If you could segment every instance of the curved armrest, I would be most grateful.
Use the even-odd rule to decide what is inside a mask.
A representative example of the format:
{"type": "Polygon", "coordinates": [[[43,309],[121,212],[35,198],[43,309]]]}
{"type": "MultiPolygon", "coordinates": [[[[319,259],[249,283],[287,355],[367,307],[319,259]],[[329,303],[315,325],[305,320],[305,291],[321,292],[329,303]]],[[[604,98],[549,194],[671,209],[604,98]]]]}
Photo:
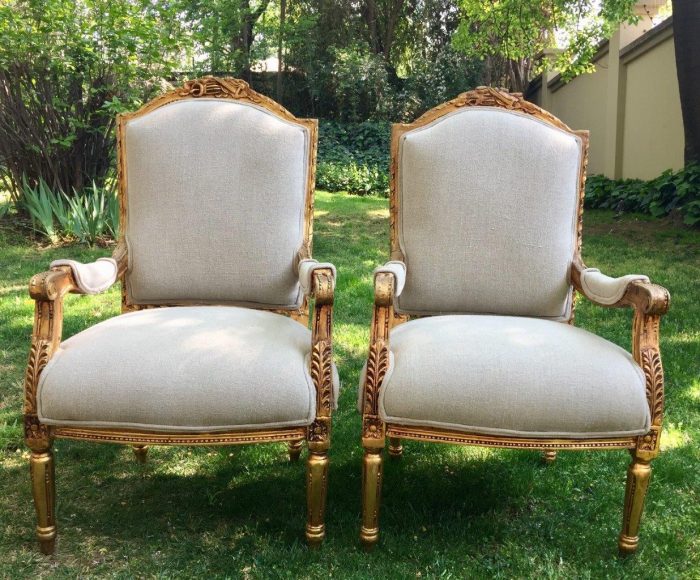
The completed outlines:
{"type": "Polygon", "coordinates": [[[298,266],[298,270],[299,282],[305,295],[309,296],[313,295],[314,289],[314,273],[323,270],[330,270],[332,279],[335,280],[337,274],[335,266],[330,263],[321,263],[313,259],[303,259],[298,266]]]}
{"type": "Polygon", "coordinates": [[[362,442],[365,449],[382,449],[385,441],[385,425],[379,416],[379,396],[382,383],[390,364],[389,332],[394,321],[394,300],[402,292],[405,282],[406,270],[405,263],[398,261],[392,261],[376,269],[374,273],[374,304],[369,351],[361,402],[363,419],[362,442]]]}
{"type": "Polygon", "coordinates": [[[572,267],[572,282],[577,291],[596,304],[607,307],[633,307],[641,313],[661,315],[666,313],[669,306],[670,296],[667,290],[661,286],[651,283],[648,277],[643,275],[628,275],[617,278],[607,277],[596,268],[587,268],[581,261],[575,261],[572,267]]]}
{"type": "Polygon", "coordinates": [[[376,286],[377,274],[389,274],[393,275],[394,279],[393,297],[395,298],[401,295],[402,292],[405,285],[406,277],[406,264],[400,261],[390,261],[382,266],[376,268],[374,272],[375,288],[376,286]]]}
{"type": "Polygon", "coordinates": [[[36,393],[40,374],[60,344],[62,336],[63,312],[63,298],[68,293],[96,294],[107,289],[125,272],[128,265],[126,245],[121,241],[114,250],[112,258],[101,258],[91,264],[83,264],[70,260],[60,260],[52,262],[50,270],[37,274],[31,278],[29,285],[29,294],[35,301],[35,313],[29,358],[24,387],[24,411],[26,424],[33,427],[27,431],[30,445],[36,444],[40,447],[45,444],[46,431],[37,431],[38,420],[36,418],[36,393]]]}
{"type": "Polygon", "coordinates": [[[597,268],[587,268],[581,272],[580,279],[581,286],[584,295],[595,303],[608,306],[619,302],[622,298],[632,282],[642,282],[649,283],[649,278],[646,276],[633,274],[615,278],[604,275],[597,268]]]}
{"type": "Polygon", "coordinates": [[[331,413],[334,406],[332,353],[332,321],[336,271],[334,265],[327,263],[320,263],[311,259],[306,259],[299,263],[299,273],[300,283],[306,295],[314,298],[314,308],[312,320],[312,344],[310,362],[310,373],[316,389],[316,418],[309,428],[309,448],[313,451],[322,451],[328,449],[330,438],[330,427],[331,413]]]}
{"type": "Polygon", "coordinates": [[[66,267],[70,268],[75,284],[74,292],[89,295],[98,294],[105,291],[113,285],[117,280],[119,269],[117,261],[113,258],[108,258],[99,258],[94,262],[86,264],[76,261],[68,259],[62,259],[53,261],[50,265],[51,269],[62,267],[66,267]]]}

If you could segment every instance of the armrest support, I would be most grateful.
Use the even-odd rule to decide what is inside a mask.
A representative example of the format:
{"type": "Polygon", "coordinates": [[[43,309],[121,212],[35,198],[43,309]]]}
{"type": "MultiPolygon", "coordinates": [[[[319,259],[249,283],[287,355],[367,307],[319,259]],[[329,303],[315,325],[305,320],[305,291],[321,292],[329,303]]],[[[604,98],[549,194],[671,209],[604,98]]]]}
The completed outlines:
{"type": "Polygon", "coordinates": [[[394,316],[394,300],[398,294],[397,289],[402,289],[405,281],[405,265],[401,262],[392,262],[375,270],[374,281],[374,307],[371,331],[369,352],[362,398],[363,429],[362,438],[363,446],[367,449],[382,449],[385,442],[385,426],[379,415],[379,397],[381,385],[389,367],[390,355],[389,334],[394,316]]]}
{"type": "Polygon", "coordinates": [[[326,451],[330,443],[330,426],[331,414],[334,403],[332,353],[332,323],[335,283],[336,272],[333,264],[324,264],[305,259],[300,265],[300,280],[303,274],[301,268],[305,263],[313,262],[307,266],[309,279],[308,294],[315,299],[312,323],[312,344],[310,366],[310,373],[317,392],[316,420],[309,428],[309,449],[317,451],[326,451]]]}
{"type": "Polygon", "coordinates": [[[63,314],[63,298],[68,292],[93,294],[106,289],[116,281],[117,276],[121,276],[126,269],[127,263],[126,244],[120,243],[116,248],[112,258],[103,258],[92,264],[85,265],[68,260],[53,261],[50,270],[33,276],[29,284],[29,294],[35,301],[35,313],[29,358],[24,385],[25,438],[32,449],[40,449],[46,446],[49,436],[49,432],[46,426],[40,424],[36,415],[37,411],[36,395],[40,374],[60,344],[62,336],[63,314]]]}
{"type": "Polygon", "coordinates": [[[648,433],[638,438],[635,456],[640,459],[648,461],[658,456],[664,405],[664,376],[659,345],[661,317],[668,311],[670,300],[670,293],[661,286],[650,283],[646,276],[625,276],[617,279],[604,276],[597,270],[587,268],[580,260],[576,260],[572,267],[572,282],[577,290],[596,304],[611,307],[634,307],[632,339],[632,353],[635,360],[642,369],[645,376],[647,399],[651,416],[651,427],[648,433]]]}
{"type": "Polygon", "coordinates": [[[313,294],[314,273],[323,270],[330,270],[333,280],[335,280],[337,273],[334,265],[330,263],[321,263],[313,259],[303,259],[298,266],[298,270],[299,282],[305,295],[309,296],[313,294]]]}

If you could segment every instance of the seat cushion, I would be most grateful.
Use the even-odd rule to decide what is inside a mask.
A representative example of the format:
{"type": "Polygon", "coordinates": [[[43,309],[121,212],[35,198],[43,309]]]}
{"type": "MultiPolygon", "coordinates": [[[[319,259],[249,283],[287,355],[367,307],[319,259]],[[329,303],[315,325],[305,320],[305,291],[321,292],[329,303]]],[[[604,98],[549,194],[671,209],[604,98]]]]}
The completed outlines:
{"type": "MultiPolygon", "coordinates": [[[[212,431],[309,425],[315,418],[316,392],[309,373],[310,331],[298,322],[279,314],[236,307],[203,306],[150,309],[118,316],[98,324],[66,340],[42,372],[38,390],[38,411],[40,419],[47,424],[76,425],[115,428],[142,428],[161,431],[212,431]]],[[[337,373],[334,372],[334,388],[338,388],[337,373]]]]}
{"type": "Polygon", "coordinates": [[[527,437],[594,438],[640,435],[648,431],[650,423],[643,372],[626,351],[602,338],[581,329],[558,322],[529,318],[469,315],[453,315],[419,319],[397,326],[391,333],[392,362],[381,390],[379,415],[389,423],[430,426],[475,433],[527,437]]]}

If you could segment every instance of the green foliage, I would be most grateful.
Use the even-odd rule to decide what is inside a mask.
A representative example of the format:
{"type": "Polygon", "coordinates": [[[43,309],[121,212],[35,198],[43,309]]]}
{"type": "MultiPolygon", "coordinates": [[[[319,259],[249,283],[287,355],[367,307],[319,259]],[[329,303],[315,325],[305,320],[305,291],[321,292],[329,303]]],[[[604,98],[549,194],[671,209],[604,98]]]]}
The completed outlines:
{"type": "Polygon", "coordinates": [[[23,206],[27,211],[31,219],[32,223],[34,229],[44,235],[51,243],[55,243],[59,240],[58,231],[55,226],[54,219],[54,207],[63,206],[61,202],[62,194],[54,194],[43,180],[40,180],[36,187],[32,187],[27,183],[26,178],[23,181],[23,194],[21,198],[23,206]]]}
{"type": "Polygon", "coordinates": [[[692,164],[676,172],[668,170],[655,179],[648,181],[634,179],[622,180],[613,180],[601,175],[595,175],[588,178],[586,185],[586,206],[593,208],[612,209],[618,212],[637,212],[646,213],[656,217],[662,217],[675,210],[679,211],[687,225],[697,225],[700,221],[700,164],[692,164]]]}
{"type": "Polygon", "coordinates": [[[318,160],[316,181],[319,188],[331,191],[344,191],[363,195],[372,194],[387,195],[389,185],[388,175],[390,126],[387,122],[342,123],[330,121],[321,121],[320,126],[318,160]]]}
{"type": "Polygon", "coordinates": [[[488,59],[490,68],[490,82],[523,91],[530,77],[547,66],[560,71],[565,81],[591,69],[593,57],[600,42],[609,37],[620,23],[634,20],[632,9],[636,0],[552,0],[544,3],[539,0],[459,0],[462,16],[462,20],[453,40],[455,47],[474,58],[488,59]],[[556,52],[551,62],[537,60],[545,50],[557,48],[557,41],[564,44],[563,49],[556,52]]]}
{"type": "Polygon", "coordinates": [[[0,160],[0,178],[16,200],[21,191],[23,175],[34,186],[42,179],[52,187],[66,192],[79,191],[94,181],[101,186],[112,169],[114,117],[116,113],[131,109],[160,90],[161,78],[170,75],[180,59],[182,37],[175,5],[167,0],[7,0],[0,4],[0,160]]]}
{"type": "Polygon", "coordinates": [[[52,190],[41,178],[35,187],[31,187],[24,178],[23,194],[20,203],[30,216],[34,229],[54,244],[63,239],[75,239],[90,246],[109,237],[116,239],[119,234],[119,202],[115,193],[105,188],[100,188],[93,182],[92,186],[81,192],[74,192],[71,197],[58,190],[52,190]]]}

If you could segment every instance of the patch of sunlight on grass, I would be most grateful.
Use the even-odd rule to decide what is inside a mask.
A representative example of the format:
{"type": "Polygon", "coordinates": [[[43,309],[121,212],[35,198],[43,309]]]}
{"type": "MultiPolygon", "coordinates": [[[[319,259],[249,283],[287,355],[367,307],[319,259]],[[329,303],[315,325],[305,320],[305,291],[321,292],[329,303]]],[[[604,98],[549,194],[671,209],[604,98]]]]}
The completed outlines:
{"type": "Polygon", "coordinates": [[[697,379],[692,382],[692,385],[688,392],[690,396],[690,398],[700,402],[700,379],[697,379]]]}
{"type": "Polygon", "coordinates": [[[382,218],[388,218],[389,216],[389,209],[387,208],[383,208],[385,209],[381,209],[369,210],[365,212],[367,216],[382,218]]]}
{"type": "Polygon", "coordinates": [[[661,439],[661,449],[663,450],[679,448],[688,445],[692,440],[691,436],[683,428],[683,423],[674,424],[670,422],[668,425],[663,427],[661,439]]]}
{"type": "Polygon", "coordinates": [[[328,215],[329,211],[325,210],[314,209],[314,217],[322,217],[328,215]]]}

